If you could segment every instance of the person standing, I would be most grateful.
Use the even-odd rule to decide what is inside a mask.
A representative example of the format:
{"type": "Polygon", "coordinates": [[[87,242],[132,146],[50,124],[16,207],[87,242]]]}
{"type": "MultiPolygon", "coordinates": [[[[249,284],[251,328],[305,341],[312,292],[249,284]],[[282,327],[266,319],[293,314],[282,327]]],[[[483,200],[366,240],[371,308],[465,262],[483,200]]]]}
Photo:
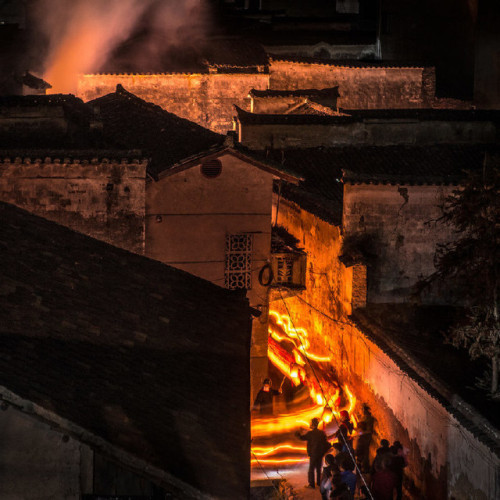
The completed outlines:
{"type": "Polygon", "coordinates": [[[371,413],[369,406],[365,404],[363,406],[363,416],[358,425],[359,436],[357,441],[356,450],[356,458],[361,472],[368,473],[370,470],[369,455],[369,451],[371,443],[374,426],[374,418],[371,413]]]}
{"type": "Polygon", "coordinates": [[[312,418],[310,426],[310,430],[304,434],[301,431],[297,431],[296,436],[302,440],[307,441],[307,453],[309,457],[308,484],[306,487],[315,488],[315,478],[317,486],[320,486],[321,470],[323,457],[331,446],[327,439],[325,432],[319,429],[319,418],[312,418]]]}
{"type": "Polygon", "coordinates": [[[273,416],[273,398],[282,392],[277,390],[272,389],[272,383],[271,379],[267,378],[263,382],[263,386],[259,391],[254,402],[252,409],[253,411],[258,410],[261,416],[273,416]]]}
{"type": "Polygon", "coordinates": [[[391,463],[391,457],[387,454],[383,454],[378,468],[373,475],[371,481],[371,492],[374,500],[393,500],[397,487],[397,477],[391,469],[390,471],[391,463]]]}
{"type": "Polygon", "coordinates": [[[392,454],[393,454],[392,458],[391,469],[396,476],[397,480],[396,487],[397,491],[397,495],[396,500],[402,500],[402,492],[403,476],[404,474],[403,469],[406,467],[407,463],[404,453],[403,447],[399,441],[395,441],[391,448],[392,454]]]}
{"type": "Polygon", "coordinates": [[[339,441],[334,445],[337,450],[343,453],[353,453],[352,442],[352,437],[351,437],[354,427],[350,419],[349,413],[345,409],[340,412],[340,421],[338,429],[334,435],[339,441]]]}

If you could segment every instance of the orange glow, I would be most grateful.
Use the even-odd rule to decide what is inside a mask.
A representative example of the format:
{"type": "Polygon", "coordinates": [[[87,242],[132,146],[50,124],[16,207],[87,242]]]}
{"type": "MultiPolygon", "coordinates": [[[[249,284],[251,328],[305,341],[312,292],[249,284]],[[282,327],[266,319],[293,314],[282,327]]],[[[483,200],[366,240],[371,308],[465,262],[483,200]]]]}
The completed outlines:
{"type": "MultiPolygon", "coordinates": [[[[331,356],[320,356],[309,351],[310,345],[308,338],[308,332],[303,328],[295,328],[287,315],[282,315],[272,309],[269,313],[270,318],[280,327],[286,335],[284,338],[273,326],[270,322],[269,329],[270,333],[273,338],[278,341],[286,340],[290,340],[295,347],[294,352],[299,351],[309,359],[319,362],[327,362],[331,361],[331,356]]],[[[296,361],[297,363],[302,364],[300,354],[296,361]]]]}
{"type": "Polygon", "coordinates": [[[328,366],[322,367],[321,363],[329,361],[329,357],[314,355],[309,352],[310,343],[307,339],[307,331],[302,328],[293,328],[287,316],[271,311],[270,316],[268,354],[270,361],[287,377],[297,386],[304,384],[306,390],[304,395],[308,393],[310,398],[308,407],[271,417],[263,418],[253,418],[252,423],[252,438],[257,441],[252,448],[253,458],[252,465],[284,467],[305,462],[309,459],[305,456],[306,447],[300,444],[296,438],[291,439],[291,434],[299,428],[308,429],[312,418],[318,418],[324,427],[340,418],[340,411],[344,409],[348,411],[356,429],[357,422],[353,415],[358,400],[345,383],[341,389],[328,370],[328,366]],[[309,359],[310,364],[306,367],[303,355],[309,359]],[[269,440],[274,444],[266,445],[269,440]],[[341,395],[342,390],[346,400],[341,395]]]}
{"type": "Polygon", "coordinates": [[[252,447],[252,453],[256,456],[264,456],[268,455],[277,451],[284,450],[284,449],[292,451],[298,451],[303,452],[307,450],[306,446],[297,446],[286,444],[273,447],[252,447]]]}
{"type": "Polygon", "coordinates": [[[304,463],[308,461],[307,457],[303,458],[296,458],[274,459],[269,459],[271,460],[263,459],[258,459],[260,460],[253,459],[251,460],[251,464],[256,465],[260,463],[261,464],[276,465],[288,465],[300,463],[304,463]]]}

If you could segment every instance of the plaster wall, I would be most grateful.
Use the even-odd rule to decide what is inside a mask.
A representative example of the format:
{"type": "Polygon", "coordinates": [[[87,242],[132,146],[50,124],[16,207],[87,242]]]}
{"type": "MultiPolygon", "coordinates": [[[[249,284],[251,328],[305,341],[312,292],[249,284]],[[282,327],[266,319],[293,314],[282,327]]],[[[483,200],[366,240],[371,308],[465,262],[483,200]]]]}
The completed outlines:
{"type": "Polygon", "coordinates": [[[128,91],[149,102],[159,105],[164,109],[181,117],[188,119],[212,130],[223,134],[232,129],[232,119],[235,113],[233,105],[237,105],[243,109],[249,110],[249,91],[253,88],[260,90],[268,89],[269,75],[265,73],[251,74],[222,74],[212,73],[210,74],[158,74],[154,75],[140,74],[113,74],[81,75],[78,82],[77,95],[85,101],[88,101],[115,91],[117,84],[121,84],[128,91]]]}
{"type": "Polygon", "coordinates": [[[437,400],[422,388],[421,380],[414,378],[410,369],[404,370],[383,350],[349,321],[352,275],[352,268],[346,269],[338,260],[341,247],[341,237],[339,229],[322,221],[293,204],[281,200],[278,221],[304,245],[308,260],[306,290],[288,295],[273,291],[270,307],[282,314],[289,314],[295,326],[305,328],[308,332],[312,350],[319,355],[330,356],[334,368],[342,381],[346,382],[359,400],[368,403],[376,420],[372,457],[380,439],[399,440],[408,451],[409,466],[405,470],[405,487],[410,493],[410,498],[470,500],[482,500],[498,498],[500,485],[498,474],[500,460],[463,425],[437,400]]]}
{"type": "Polygon", "coordinates": [[[258,390],[267,372],[267,324],[268,302],[267,288],[260,284],[258,278],[260,270],[270,261],[271,235],[272,175],[227,153],[220,157],[222,172],[217,178],[207,178],[201,173],[199,165],[163,178],[156,182],[149,182],[146,191],[146,255],[150,257],[210,281],[220,286],[225,287],[226,234],[252,233],[253,245],[251,271],[251,289],[246,292],[251,306],[262,311],[262,316],[253,319],[251,355],[252,395],[258,390]]]}
{"type": "Polygon", "coordinates": [[[93,237],[137,253],[144,253],[145,191],[146,163],[90,162],[48,160],[41,162],[15,162],[5,161],[0,164],[0,200],[13,204],[28,211],[93,237]]]}
{"type": "Polygon", "coordinates": [[[7,500],[47,500],[51,499],[78,500],[84,492],[89,494],[92,490],[86,490],[88,483],[87,457],[91,451],[86,446],[71,438],[64,442],[62,433],[52,430],[50,426],[9,407],[6,411],[0,411],[0,433],[2,444],[0,455],[0,498],[7,500]]]}
{"type": "Polygon", "coordinates": [[[368,145],[377,146],[406,144],[410,145],[437,144],[463,144],[494,143],[498,136],[497,128],[492,122],[442,121],[396,120],[384,119],[386,120],[369,120],[340,124],[239,124],[240,142],[251,149],[308,147],[355,145],[368,145]]]}
{"type": "MultiPolygon", "coordinates": [[[[345,235],[361,233],[373,236],[375,257],[368,270],[368,302],[404,302],[408,300],[411,289],[417,280],[430,274],[435,270],[433,261],[436,245],[453,239],[453,232],[451,227],[437,221],[441,213],[439,206],[454,188],[447,186],[371,185],[367,184],[353,185],[345,184],[344,191],[343,226],[345,235]]],[[[427,301],[439,304],[439,296],[428,296],[427,301]]],[[[446,300],[445,293],[442,299],[446,300]]]]}
{"type": "Polygon", "coordinates": [[[270,66],[270,88],[292,90],[314,88],[318,89],[339,86],[340,95],[339,106],[348,109],[407,108],[420,108],[429,107],[429,103],[435,92],[434,84],[435,80],[434,72],[430,68],[416,67],[360,67],[338,66],[322,64],[272,60],[270,66]]]}

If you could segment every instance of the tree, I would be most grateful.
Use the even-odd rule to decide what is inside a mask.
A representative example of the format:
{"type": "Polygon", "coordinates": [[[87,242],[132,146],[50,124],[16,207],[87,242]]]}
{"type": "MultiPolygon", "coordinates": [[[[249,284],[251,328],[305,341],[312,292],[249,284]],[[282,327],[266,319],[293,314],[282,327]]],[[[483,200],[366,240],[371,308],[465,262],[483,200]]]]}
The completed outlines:
{"type": "Polygon", "coordinates": [[[457,237],[454,241],[444,244],[438,245],[435,255],[435,272],[418,284],[419,292],[439,281],[453,287],[453,293],[468,309],[468,321],[455,325],[449,332],[448,340],[456,346],[462,346],[467,348],[472,359],[483,357],[489,358],[491,363],[491,394],[499,396],[500,323],[499,316],[500,244],[500,168],[485,166],[481,172],[470,172],[462,187],[453,191],[442,206],[442,215],[439,220],[453,226],[457,237]]]}

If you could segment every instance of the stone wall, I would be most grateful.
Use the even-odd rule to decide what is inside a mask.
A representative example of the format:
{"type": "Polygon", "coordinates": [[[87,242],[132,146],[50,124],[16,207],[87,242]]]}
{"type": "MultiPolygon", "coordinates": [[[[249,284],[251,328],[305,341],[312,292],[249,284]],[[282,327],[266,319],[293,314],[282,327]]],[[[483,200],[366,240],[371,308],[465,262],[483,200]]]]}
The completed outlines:
{"type": "Polygon", "coordinates": [[[215,74],[111,74],[81,75],[78,82],[77,95],[85,101],[91,100],[115,91],[117,84],[121,84],[126,90],[149,102],[155,103],[164,109],[181,117],[188,119],[212,130],[223,134],[232,129],[232,119],[235,114],[233,105],[237,105],[243,109],[249,110],[249,92],[252,88],[260,90],[268,89],[269,75],[264,73],[250,74],[215,74]]]}
{"type": "Polygon", "coordinates": [[[97,159],[89,161],[47,159],[42,161],[2,159],[0,166],[0,200],[15,205],[28,211],[90,236],[137,253],[144,253],[145,221],[145,193],[146,161],[105,162],[97,159]]]}
{"type": "MultiPolygon", "coordinates": [[[[368,302],[404,302],[408,300],[411,289],[418,279],[429,275],[435,270],[433,261],[436,245],[453,239],[452,228],[436,221],[442,215],[439,206],[450,193],[453,187],[447,186],[371,185],[367,184],[355,185],[345,184],[344,191],[343,226],[345,235],[362,233],[371,236],[373,240],[375,259],[368,268],[368,302]]],[[[439,297],[427,297],[428,302],[438,302],[439,297]]],[[[446,296],[442,293],[441,299],[446,301],[446,296]]]]}
{"type": "MultiPolygon", "coordinates": [[[[291,203],[280,200],[279,223],[298,239],[307,252],[308,264],[305,291],[292,293],[274,292],[270,307],[281,314],[290,314],[295,328],[305,328],[309,333],[308,339],[311,343],[311,350],[317,354],[331,357],[333,366],[341,381],[347,383],[358,400],[368,404],[376,420],[374,441],[371,450],[372,458],[381,438],[400,441],[407,450],[409,464],[405,471],[405,487],[412,498],[436,500],[453,497],[457,500],[484,500],[497,498],[500,485],[498,476],[499,458],[448,411],[449,405],[445,406],[429,393],[414,371],[422,368],[412,366],[406,358],[403,364],[399,363],[347,318],[353,293],[351,287],[353,276],[352,268],[347,269],[338,261],[342,239],[339,228],[329,225],[291,203]]],[[[460,402],[454,401],[454,407],[460,407],[460,402]]]]}
{"type": "Polygon", "coordinates": [[[298,62],[277,60],[272,59],[270,67],[270,89],[287,89],[292,90],[314,88],[320,89],[339,86],[340,97],[338,103],[339,107],[350,109],[409,108],[423,108],[428,107],[434,95],[434,75],[431,68],[417,67],[360,67],[298,62]]]}

